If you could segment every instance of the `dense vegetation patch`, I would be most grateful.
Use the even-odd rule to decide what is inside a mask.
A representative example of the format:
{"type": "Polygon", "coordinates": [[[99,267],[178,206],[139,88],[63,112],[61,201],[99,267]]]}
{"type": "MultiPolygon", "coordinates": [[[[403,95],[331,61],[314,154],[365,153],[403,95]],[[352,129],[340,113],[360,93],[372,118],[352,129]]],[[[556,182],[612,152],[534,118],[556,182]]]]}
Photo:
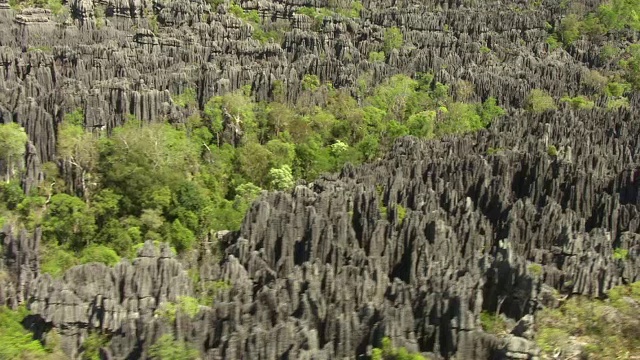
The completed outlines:
{"type": "MultiPolygon", "coordinates": [[[[248,88],[209,99],[200,109],[194,89],[188,89],[172,97],[176,105],[192,114],[182,123],[143,123],[130,115],[124,125],[109,132],[85,130],[83,110],[78,109],[67,114],[58,129],[57,147],[58,161],[44,165],[45,178],[40,187],[28,194],[22,193],[14,169],[9,166],[0,202],[0,216],[30,230],[41,226],[44,240],[42,271],[57,276],[71,266],[91,262],[100,262],[111,265],[123,258],[132,258],[140,244],[147,240],[169,242],[178,253],[191,249],[202,240],[210,239],[217,230],[237,230],[249,205],[262,190],[284,190],[292,187],[298,179],[312,180],[322,173],[339,170],[346,162],[356,163],[376,159],[388,149],[396,138],[407,135],[429,138],[481,129],[505,112],[491,98],[482,103],[463,103],[452,100],[448,86],[433,82],[430,74],[421,74],[414,78],[398,74],[372,90],[364,86],[360,103],[346,91],[334,89],[314,75],[306,75],[303,80],[303,92],[297,104],[289,105],[282,101],[255,103],[248,88]]],[[[10,163],[22,154],[26,137],[23,130],[14,124],[0,126],[0,142],[8,145],[0,156],[10,163]]],[[[405,214],[404,209],[399,209],[400,222],[405,214]]]]}
{"type": "Polygon", "coordinates": [[[395,348],[392,346],[391,341],[388,337],[384,337],[382,341],[382,348],[373,348],[371,359],[374,360],[428,360],[425,357],[417,353],[410,353],[405,347],[395,348]]]}

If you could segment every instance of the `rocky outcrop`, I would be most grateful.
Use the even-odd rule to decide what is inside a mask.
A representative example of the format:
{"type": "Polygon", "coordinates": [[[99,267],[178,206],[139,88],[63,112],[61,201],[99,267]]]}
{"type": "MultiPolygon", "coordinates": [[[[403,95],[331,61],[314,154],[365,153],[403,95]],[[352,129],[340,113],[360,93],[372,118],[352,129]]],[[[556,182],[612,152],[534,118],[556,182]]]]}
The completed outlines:
{"type": "Polygon", "coordinates": [[[0,259],[0,306],[4,306],[15,307],[29,300],[32,293],[31,283],[37,276],[39,272],[39,245],[41,237],[41,232],[38,228],[34,233],[6,224],[0,233],[2,256],[0,259]]]}
{"type": "MultiPolygon", "coordinates": [[[[439,358],[477,359],[534,358],[539,353],[531,338],[531,323],[537,309],[553,302],[550,288],[569,294],[600,296],[612,286],[640,280],[639,200],[637,188],[639,123],[619,120],[633,115],[625,109],[614,115],[601,110],[577,111],[567,109],[554,114],[534,115],[519,112],[494,123],[489,130],[463,137],[426,141],[404,137],[383,160],[358,167],[347,165],[340,174],[326,175],[311,184],[300,184],[290,191],[264,194],[250,209],[239,232],[223,235],[227,253],[221,262],[201,261],[200,277],[232,284],[230,288],[218,293],[193,319],[185,318],[173,325],[180,337],[198,345],[207,359],[236,358],[262,358],[331,359],[364,356],[385,336],[390,336],[395,344],[439,358]],[[479,320],[481,311],[497,312],[517,323],[508,337],[483,333],[479,320]],[[628,250],[627,258],[615,257],[615,248],[628,250]],[[558,147],[559,155],[547,154],[549,143],[558,147]]],[[[169,329],[151,315],[164,299],[171,300],[181,294],[194,295],[176,260],[146,255],[130,264],[121,264],[112,269],[90,265],[74,268],[59,282],[41,276],[34,282],[31,309],[46,322],[65,329],[98,328],[117,335],[108,350],[114,357],[144,356],[152,340],[169,329]]]]}
{"type": "MultiPolygon", "coordinates": [[[[281,32],[279,40],[257,41],[257,27],[233,15],[229,4],[212,5],[204,1],[69,1],[72,17],[64,20],[47,10],[13,10],[0,0],[0,122],[20,122],[30,137],[24,188],[39,179],[40,164],[55,159],[56,130],[65,113],[81,107],[85,115],[85,126],[110,129],[122,124],[129,113],[145,121],[183,121],[188,115],[170,97],[194,87],[200,108],[210,97],[250,85],[257,101],[271,98],[276,80],[284,83],[290,103],[300,98],[303,75],[314,74],[336,86],[355,90],[358,80],[369,74],[373,85],[394,74],[433,71],[436,80],[456,86],[461,79],[473,85],[475,101],[495,96],[508,113],[485,131],[463,137],[426,141],[402,138],[385,158],[361,167],[346,166],[340,174],[325,175],[310,185],[301,183],[289,192],[267,193],[249,210],[240,232],[224,235],[225,253],[219,261],[203,252],[196,268],[200,278],[232,285],[201,301],[205,303],[192,318],[180,313],[173,322],[156,315],[163,303],[177,303],[180,296],[197,296],[184,266],[165,248],[160,251],[148,243],[136,259],[113,268],[92,264],[72,268],[60,280],[38,274],[38,237],[12,228],[4,228],[0,304],[30,303],[33,329],[59,329],[67,356],[76,359],[89,330],[100,330],[112,340],[102,351],[104,359],[147,358],[149,347],[164,333],[171,332],[197,346],[206,359],[336,359],[365,357],[387,335],[397,345],[438,358],[476,359],[533,358],[539,353],[531,341],[529,320],[540,307],[556,303],[553,292],[599,296],[613,286],[640,280],[638,163],[640,126],[635,111],[640,102],[637,93],[630,97],[631,110],[573,110],[564,105],[558,112],[534,115],[519,110],[531,88],[544,88],[555,96],[596,93],[584,80],[590,67],[605,67],[592,45],[578,41],[567,51],[547,46],[545,24],[557,24],[565,11],[559,1],[546,1],[538,7],[532,3],[457,1],[437,1],[422,4],[406,1],[366,1],[358,19],[336,14],[317,19],[299,13],[299,7],[328,7],[328,1],[240,1],[281,32]],[[482,311],[496,312],[516,324],[507,337],[483,332],[478,319],[482,311]],[[382,50],[385,29],[396,25],[402,30],[405,48],[387,52],[384,62],[369,61],[369,53],[382,50]],[[626,257],[616,256],[616,248],[629,251],[626,257]],[[558,154],[548,154],[550,144],[558,148],[558,154]]],[[[234,144],[242,135],[230,117],[226,117],[224,140],[234,144]]]]}
{"type": "Polygon", "coordinates": [[[226,2],[216,7],[205,1],[106,1],[75,0],[68,3],[70,15],[37,9],[0,9],[0,107],[4,122],[23,119],[42,162],[53,160],[55,140],[52,131],[65,113],[79,107],[85,110],[87,126],[101,125],[109,129],[122,123],[128,113],[147,120],[166,119],[182,122],[186,117],[176,112],[168,94],[178,94],[188,87],[196,89],[200,107],[212,96],[250,85],[257,101],[271,98],[276,79],[285,83],[288,101],[295,101],[301,93],[301,81],[305,74],[314,74],[338,87],[356,89],[359,78],[370,75],[373,85],[396,73],[434,72],[436,80],[455,86],[458,80],[469,81],[475,88],[474,100],[493,96],[505,107],[520,107],[531,88],[544,88],[557,97],[567,94],[587,93],[581,80],[588,71],[587,66],[599,65],[598,57],[581,50],[570,54],[561,49],[551,51],[545,43],[548,34],[544,26],[557,23],[564,12],[559,1],[548,1],[542,5],[489,2],[437,2],[419,5],[408,2],[366,1],[358,18],[348,18],[337,14],[315,19],[299,13],[302,7],[329,7],[328,1],[239,2],[247,11],[255,9],[264,21],[263,27],[280,33],[277,40],[259,41],[254,38],[257,26],[235,16],[226,2]],[[402,30],[405,47],[388,53],[383,63],[369,61],[369,52],[383,50],[384,29],[396,25],[402,30]]]}
{"type": "Polygon", "coordinates": [[[153,340],[155,319],[157,316],[153,313],[164,303],[175,303],[180,296],[191,294],[192,290],[186,273],[169,248],[164,246],[159,252],[152,243],[147,243],[140,251],[137,258],[131,263],[123,262],[113,268],[109,268],[101,264],[92,264],[75,267],[66,272],[62,279],[53,279],[47,274],[40,277],[30,285],[33,293],[30,303],[31,310],[38,315],[38,319],[34,321],[42,327],[57,327],[63,340],[62,348],[70,358],[78,358],[78,350],[88,334],[88,330],[97,329],[107,334],[122,334],[126,336],[114,336],[111,342],[116,354],[134,354],[140,342],[149,337],[153,340]]]}

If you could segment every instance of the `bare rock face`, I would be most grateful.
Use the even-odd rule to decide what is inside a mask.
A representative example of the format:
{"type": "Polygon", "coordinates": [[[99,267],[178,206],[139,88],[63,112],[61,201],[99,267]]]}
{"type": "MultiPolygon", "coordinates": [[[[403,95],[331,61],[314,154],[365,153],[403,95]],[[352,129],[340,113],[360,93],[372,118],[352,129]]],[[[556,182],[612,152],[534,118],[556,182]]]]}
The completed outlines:
{"type": "Polygon", "coordinates": [[[86,337],[88,329],[98,329],[107,333],[124,332],[134,337],[113,340],[112,346],[121,348],[119,352],[130,353],[135,352],[138,340],[135,334],[152,330],[156,317],[153,312],[163,303],[176,302],[179,297],[192,293],[190,281],[181,264],[175,259],[167,246],[158,251],[151,243],[147,243],[133,263],[123,262],[112,268],[99,264],[89,264],[72,268],[60,279],[52,279],[48,274],[40,276],[31,285],[33,295],[30,301],[30,307],[37,315],[39,324],[59,328],[64,341],[62,347],[71,358],[78,357],[78,349],[86,337]]]}
{"type": "Polygon", "coordinates": [[[35,279],[39,272],[39,245],[42,231],[38,230],[33,234],[29,234],[26,230],[16,228],[10,225],[5,225],[0,234],[2,241],[2,258],[0,264],[0,306],[5,306],[14,307],[27,301],[30,297],[32,293],[31,282],[35,279]]]}

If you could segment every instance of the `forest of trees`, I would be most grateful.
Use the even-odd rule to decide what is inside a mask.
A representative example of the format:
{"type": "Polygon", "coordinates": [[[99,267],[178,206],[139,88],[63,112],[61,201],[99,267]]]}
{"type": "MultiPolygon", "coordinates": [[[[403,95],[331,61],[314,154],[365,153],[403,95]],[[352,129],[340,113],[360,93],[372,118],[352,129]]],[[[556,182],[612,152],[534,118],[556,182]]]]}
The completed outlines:
{"type": "Polygon", "coordinates": [[[304,91],[296,105],[287,105],[283,99],[284,90],[280,84],[274,87],[275,102],[257,103],[252,100],[249,88],[211,98],[199,109],[194,89],[189,89],[173,97],[174,103],[191,114],[184,123],[144,123],[130,115],[123,125],[107,133],[86,130],[83,125],[86,119],[81,108],[66,114],[57,129],[57,162],[43,165],[44,180],[37,189],[25,195],[20,185],[20,167],[27,137],[17,124],[0,125],[0,141],[8,144],[0,155],[7,169],[1,191],[0,223],[11,222],[32,230],[39,226],[43,230],[42,271],[57,276],[71,266],[94,261],[113,264],[124,258],[132,258],[145,240],[169,242],[178,253],[191,249],[217,231],[238,229],[246,210],[262,190],[281,190],[293,187],[297,179],[312,180],[324,172],[337,171],[347,162],[356,163],[377,159],[399,136],[410,135],[426,138],[481,129],[504,112],[491,97],[482,103],[454,102],[448,86],[434,82],[430,74],[419,74],[414,78],[398,74],[376,88],[358,93],[359,101],[344,90],[336,90],[313,75],[306,75],[303,82],[304,91]]]}

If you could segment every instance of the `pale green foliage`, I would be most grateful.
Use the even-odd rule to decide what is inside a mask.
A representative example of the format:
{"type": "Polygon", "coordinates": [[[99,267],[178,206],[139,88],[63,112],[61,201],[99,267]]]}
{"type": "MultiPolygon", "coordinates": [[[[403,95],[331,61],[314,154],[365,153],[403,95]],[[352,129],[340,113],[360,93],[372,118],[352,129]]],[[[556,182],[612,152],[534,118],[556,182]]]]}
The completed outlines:
{"type": "Polygon", "coordinates": [[[199,147],[190,140],[184,131],[177,130],[172,125],[159,123],[143,124],[137,120],[130,120],[124,126],[114,129],[111,142],[118,160],[124,162],[145,162],[154,170],[161,168],[170,168],[178,172],[188,170],[188,166],[196,161],[199,155],[199,147]]]}
{"type": "Polygon", "coordinates": [[[315,91],[320,85],[320,80],[317,75],[307,74],[303,77],[302,83],[302,87],[304,90],[311,91],[315,91]]]}
{"type": "Polygon", "coordinates": [[[383,52],[388,53],[395,49],[400,49],[403,44],[403,35],[400,29],[395,27],[385,29],[383,44],[383,52]]]}
{"type": "Polygon", "coordinates": [[[269,172],[270,183],[273,188],[280,190],[291,188],[295,183],[290,166],[284,165],[279,168],[272,168],[269,172]]]}
{"type": "Polygon", "coordinates": [[[547,154],[550,156],[554,157],[558,155],[558,151],[555,145],[549,145],[547,149],[547,154]]]}
{"type": "Polygon", "coordinates": [[[598,14],[603,24],[612,29],[618,30],[626,28],[630,28],[640,32],[640,5],[637,1],[631,0],[610,0],[601,5],[598,10],[598,14]]]}
{"type": "Polygon", "coordinates": [[[176,303],[170,302],[163,302],[156,310],[154,314],[166,320],[170,323],[174,323],[178,314],[182,314],[188,316],[189,318],[193,318],[197,315],[200,310],[200,305],[198,299],[188,296],[178,296],[176,303]]]}
{"type": "Polygon", "coordinates": [[[158,339],[149,349],[149,355],[152,359],[159,360],[195,360],[199,358],[198,351],[183,341],[176,341],[173,336],[166,334],[158,339]]]}
{"type": "Polygon", "coordinates": [[[89,190],[86,185],[85,174],[93,172],[97,165],[98,157],[97,137],[89,132],[85,132],[83,127],[84,115],[81,109],[76,109],[74,112],[66,114],[62,123],[58,130],[57,147],[57,155],[59,159],[66,161],[81,170],[83,178],[83,187],[82,191],[85,192],[89,190]]]}
{"type": "Polygon", "coordinates": [[[480,320],[483,330],[490,333],[495,334],[500,334],[506,331],[506,323],[499,315],[485,311],[480,313],[480,320]]]}
{"type": "Polygon", "coordinates": [[[349,146],[349,145],[339,140],[336,140],[336,142],[330,146],[332,155],[337,156],[338,156],[348,150],[349,146]]]}
{"type": "Polygon", "coordinates": [[[187,88],[180,94],[172,96],[172,99],[175,104],[181,107],[197,107],[197,95],[196,91],[192,88],[187,88]]]}
{"type": "Polygon", "coordinates": [[[261,188],[257,186],[250,182],[239,185],[235,190],[236,194],[236,200],[238,201],[251,202],[257,197],[261,194],[262,190],[261,188]]]}
{"type": "Polygon", "coordinates": [[[533,89],[528,96],[526,100],[526,105],[527,109],[533,112],[539,113],[551,110],[555,110],[557,108],[554,100],[548,93],[543,90],[537,89],[533,89]]]}
{"type": "Polygon", "coordinates": [[[84,123],[84,118],[85,118],[83,110],[80,108],[76,108],[74,111],[67,113],[63,116],[63,122],[64,122],[71,125],[82,126],[84,123]]]}
{"type": "Polygon", "coordinates": [[[560,99],[562,100],[559,101],[568,103],[572,108],[577,110],[592,109],[595,105],[595,103],[587,98],[587,97],[581,95],[574,97],[570,97],[566,96],[560,99]]]}
{"type": "Polygon", "coordinates": [[[419,137],[428,138],[433,137],[434,127],[434,122],[436,118],[437,113],[432,110],[427,110],[410,116],[407,122],[407,127],[411,135],[419,137]]]}
{"type": "Polygon", "coordinates": [[[608,300],[604,301],[577,296],[570,298],[560,307],[556,309],[548,308],[538,312],[536,322],[536,341],[542,352],[541,356],[549,356],[554,353],[573,346],[572,344],[585,344],[583,349],[585,358],[601,360],[610,359],[628,359],[630,354],[640,354],[640,330],[637,325],[640,319],[640,282],[636,282],[629,285],[617,286],[607,292],[608,300]]]}
{"type": "Polygon", "coordinates": [[[224,123],[225,114],[236,124],[240,126],[243,130],[251,135],[255,133],[256,127],[254,105],[251,99],[243,89],[221,96],[217,96],[210,99],[205,106],[205,118],[211,122],[214,132],[221,131],[224,123]]]}
{"type": "Polygon", "coordinates": [[[100,360],[100,349],[108,344],[109,340],[107,336],[96,332],[91,332],[85,340],[82,345],[82,360],[100,360]]]}
{"type": "Polygon", "coordinates": [[[620,108],[624,108],[626,109],[630,108],[629,98],[623,97],[621,98],[615,99],[611,99],[607,101],[607,109],[610,110],[615,110],[620,108]]]}
{"type": "Polygon", "coordinates": [[[54,245],[48,245],[42,250],[41,259],[41,264],[40,271],[44,274],[50,274],[53,278],[61,277],[67,269],[79,264],[78,258],[71,252],[65,250],[61,247],[54,245]]]}
{"type": "Polygon", "coordinates": [[[11,123],[7,124],[0,124],[0,162],[1,160],[5,169],[6,178],[9,179],[13,174],[14,169],[16,165],[22,163],[22,158],[26,152],[27,135],[22,127],[16,123],[11,123]]]}
{"type": "Polygon", "coordinates": [[[605,89],[605,94],[608,96],[616,97],[620,97],[626,92],[630,89],[630,88],[629,84],[612,81],[612,82],[607,83],[605,89]]]}
{"type": "Polygon", "coordinates": [[[120,258],[116,252],[112,249],[106,246],[102,245],[97,245],[93,244],[83,249],[80,255],[80,263],[82,264],[95,262],[104,264],[110,266],[117,264],[120,260],[120,258]]]}
{"type": "Polygon", "coordinates": [[[536,263],[535,263],[528,265],[528,272],[532,275],[536,277],[540,277],[542,274],[543,269],[541,265],[536,263]]]}
{"type": "Polygon", "coordinates": [[[172,224],[170,230],[169,234],[169,238],[173,247],[179,252],[188,249],[192,248],[196,240],[195,234],[178,219],[175,219],[172,224]]]}
{"type": "Polygon", "coordinates": [[[617,260],[625,260],[627,259],[629,255],[629,251],[626,249],[620,248],[616,248],[615,250],[614,248],[613,258],[617,260]]]}
{"type": "Polygon", "coordinates": [[[72,249],[78,250],[85,246],[92,239],[96,229],[95,224],[95,220],[87,206],[81,199],[62,193],[51,196],[49,207],[42,224],[43,232],[43,238],[49,243],[65,245],[72,249]]]}
{"type": "Polygon", "coordinates": [[[39,341],[33,339],[33,334],[23,328],[21,323],[25,317],[29,314],[28,310],[23,306],[14,311],[6,307],[2,306],[0,309],[0,359],[7,360],[17,360],[38,358],[41,359],[46,357],[46,352],[42,345],[39,341]]]}
{"type": "Polygon", "coordinates": [[[561,346],[567,343],[569,338],[569,334],[561,329],[551,328],[543,328],[536,334],[537,339],[537,343],[541,350],[546,353],[551,353],[557,350],[561,346]]]}
{"type": "Polygon", "coordinates": [[[415,105],[415,92],[419,82],[405,75],[400,74],[392,77],[376,88],[373,95],[366,99],[367,104],[385,112],[388,120],[404,121],[408,112],[412,112],[415,105]]]}
{"type": "Polygon", "coordinates": [[[391,341],[388,337],[382,338],[382,348],[374,348],[372,351],[372,360],[427,360],[425,357],[418,353],[409,353],[405,347],[398,348],[394,348],[391,343],[391,341]]]}
{"type": "Polygon", "coordinates": [[[384,62],[385,60],[385,52],[383,51],[377,52],[373,51],[369,53],[369,61],[372,62],[384,62]]]}
{"type": "Polygon", "coordinates": [[[406,216],[406,212],[407,212],[406,208],[400,204],[397,204],[396,207],[398,222],[401,223],[403,222],[406,216]]]}

